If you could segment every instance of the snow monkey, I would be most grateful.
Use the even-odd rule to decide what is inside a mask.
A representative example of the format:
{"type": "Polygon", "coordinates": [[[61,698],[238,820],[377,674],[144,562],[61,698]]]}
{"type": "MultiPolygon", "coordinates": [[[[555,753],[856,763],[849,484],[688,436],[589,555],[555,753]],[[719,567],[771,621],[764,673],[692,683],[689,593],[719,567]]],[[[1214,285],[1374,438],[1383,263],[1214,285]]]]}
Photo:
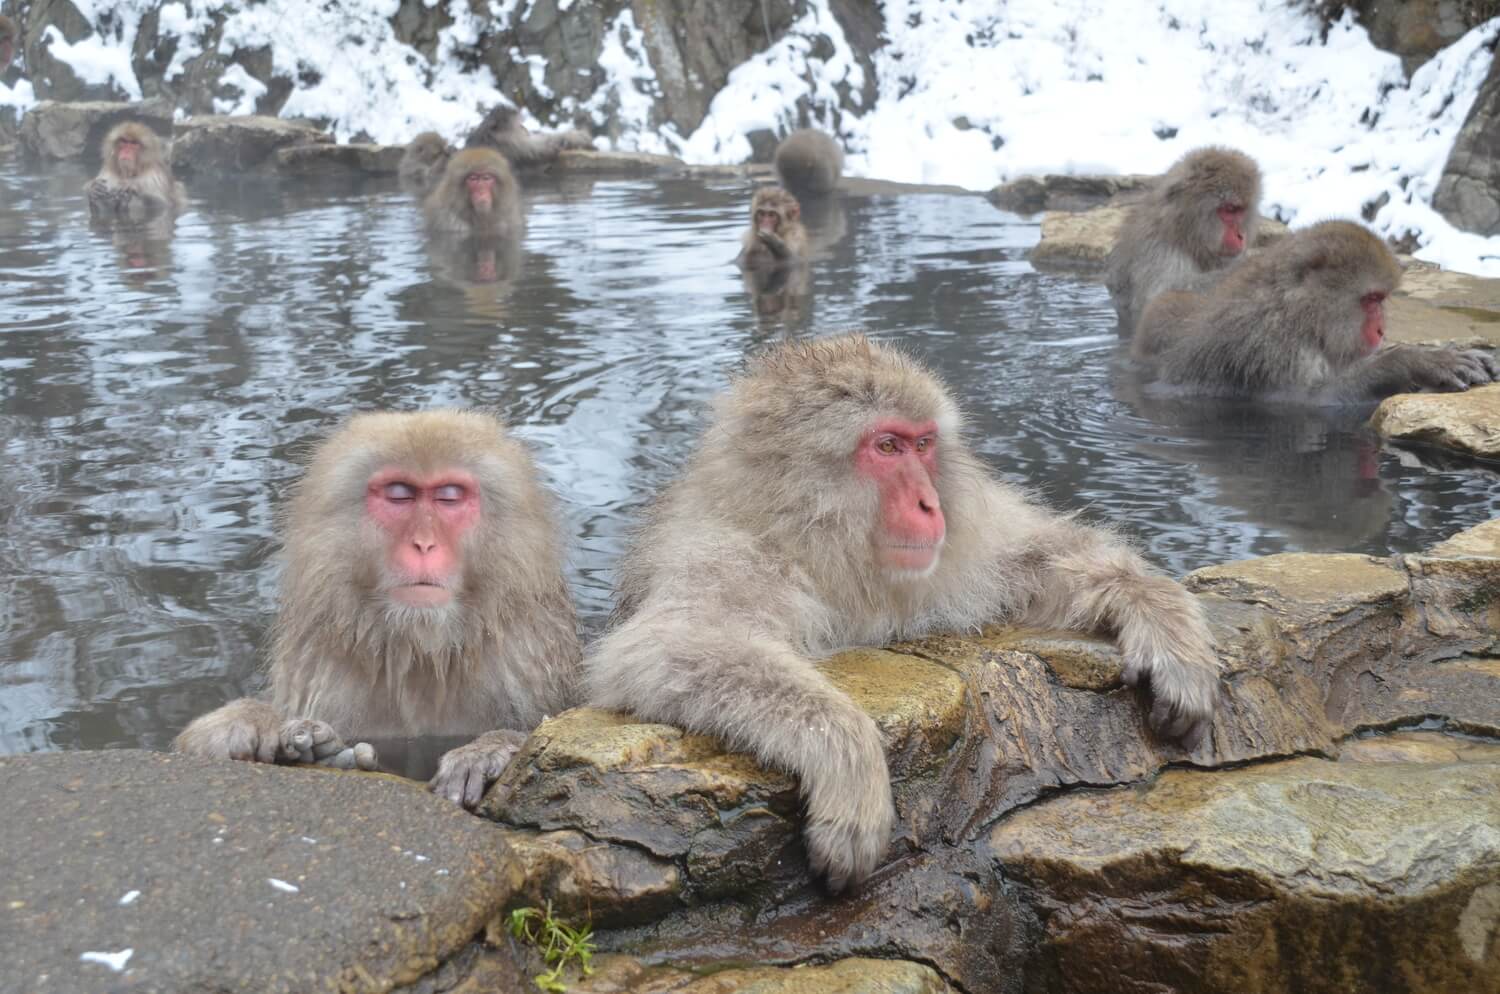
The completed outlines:
{"type": "Polygon", "coordinates": [[[0,15],[0,72],[4,72],[8,68],[14,57],[17,45],[19,34],[16,23],[8,16],[0,15]]]}
{"type": "Polygon", "coordinates": [[[419,197],[426,197],[436,185],[454,151],[447,141],[435,132],[429,131],[418,134],[407,146],[398,167],[398,175],[403,187],[419,197]]]}
{"type": "Polygon", "coordinates": [[[1457,391],[1496,380],[1499,367],[1488,353],[1476,350],[1395,345],[1381,347],[1385,336],[1384,304],[1402,277],[1399,265],[1384,241],[1358,223],[1329,220],[1294,233],[1232,269],[1219,284],[1204,294],[1175,294],[1148,309],[1140,330],[1148,349],[1152,338],[1160,338],[1159,359],[1163,381],[1198,391],[1233,396],[1300,400],[1323,404],[1358,403],[1412,390],[1457,391]]]}
{"type": "Polygon", "coordinates": [[[511,237],[519,234],[523,224],[518,185],[508,163],[499,153],[487,148],[470,148],[457,153],[448,162],[436,186],[423,203],[427,226],[433,234],[450,236],[511,237]]]}
{"type": "Polygon", "coordinates": [[[800,196],[817,196],[829,194],[839,182],[843,161],[843,151],[832,137],[817,129],[801,129],[790,134],[778,145],[774,157],[774,165],[781,184],[800,196]]]}
{"type": "Polygon", "coordinates": [[[157,216],[174,216],[184,208],[186,200],[182,184],[173,178],[163,142],[155,132],[141,122],[129,121],[114,126],[105,136],[100,149],[102,163],[100,172],[85,188],[92,220],[101,221],[119,220],[140,221],[157,216]]]}
{"type": "Polygon", "coordinates": [[[1240,152],[1224,148],[1209,147],[1192,151],[1175,163],[1146,198],[1132,208],[1107,259],[1106,284],[1118,315],[1121,334],[1133,335],[1143,309],[1156,296],[1164,291],[1198,289],[1212,283],[1214,274],[1235,262],[1254,238],[1259,219],[1261,176],[1254,160],[1240,152]]]}
{"type": "Polygon", "coordinates": [[[347,753],[340,738],[478,734],[475,740],[444,755],[430,786],[439,794],[472,808],[540,719],[575,703],[580,652],[551,500],[539,483],[531,459],[497,419],[482,413],[439,410],[420,413],[376,413],[357,416],[318,447],[291,500],[282,531],[283,571],[266,698],[236,700],[192,722],[173,743],[177,751],[206,757],[269,762],[324,762],[347,753]]]}
{"type": "Polygon", "coordinates": [[[1219,690],[1219,665],[1199,603],[1183,587],[1153,571],[1116,535],[1042,508],[991,475],[963,442],[960,412],[940,380],[910,357],[858,334],[779,346],[757,358],[716,402],[715,415],[683,475],[662,494],[618,571],[616,610],[608,630],[584,659],[585,693],[590,702],[715,736],[799,777],[807,814],[804,835],[811,867],[836,892],[869,876],[887,849],[895,814],[882,740],[874,721],[820,673],[817,662],[839,648],[966,630],[993,621],[1110,632],[1122,648],[1125,682],[1149,687],[1155,700],[1149,718],[1156,730],[1194,749],[1210,726],[1219,690]]]}
{"type": "Polygon", "coordinates": [[[521,122],[519,109],[497,104],[466,139],[466,148],[488,147],[498,151],[517,170],[555,161],[561,151],[568,149],[593,150],[593,143],[589,135],[577,129],[548,134],[532,134],[521,122]]]}
{"type": "Polygon", "coordinates": [[[742,250],[737,261],[743,267],[749,269],[763,269],[784,266],[804,259],[807,251],[807,235],[801,220],[801,208],[796,198],[780,187],[761,187],[753,196],[751,208],[752,224],[743,237],[742,250]]]}

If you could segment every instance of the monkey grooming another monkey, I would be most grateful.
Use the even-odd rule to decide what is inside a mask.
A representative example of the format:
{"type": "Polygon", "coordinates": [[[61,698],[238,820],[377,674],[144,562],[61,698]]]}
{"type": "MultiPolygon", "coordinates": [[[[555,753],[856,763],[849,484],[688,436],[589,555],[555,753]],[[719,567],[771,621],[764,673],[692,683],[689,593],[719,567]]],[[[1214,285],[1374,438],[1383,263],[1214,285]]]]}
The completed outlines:
{"type": "Polygon", "coordinates": [[[420,198],[426,197],[436,185],[454,151],[447,141],[436,132],[428,131],[419,134],[408,144],[398,166],[398,176],[403,187],[420,198]]]}
{"type": "Polygon", "coordinates": [[[469,148],[455,154],[448,162],[436,186],[423,203],[428,230],[436,235],[492,237],[502,238],[519,236],[523,223],[518,185],[504,157],[489,148],[469,148]]]}
{"type": "Polygon", "coordinates": [[[753,195],[751,208],[752,224],[743,237],[742,250],[737,261],[745,269],[764,269],[785,266],[805,258],[807,247],[806,231],[801,221],[801,208],[796,198],[780,187],[762,187],[753,195]]]}
{"type": "Polygon", "coordinates": [[[1203,295],[1174,294],[1159,326],[1143,327],[1145,337],[1161,336],[1160,369],[1163,381],[1200,392],[1229,396],[1306,401],[1321,404],[1360,403],[1408,391],[1457,391],[1495,380],[1500,369],[1489,354],[1477,350],[1399,345],[1385,346],[1385,302],[1401,280],[1400,266],[1383,240],[1357,223],[1329,220],[1294,233],[1230,271],[1220,283],[1203,295]]]}
{"type": "Polygon", "coordinates": [[[832,137],[817,129],[801,129],[791,133],[778,145],[774,157],[774,165],[781,184],[799,196],[821,196],[830,193],[836,186],[841,175],[844,155],[843,150],[832,137]]]}
{"type": "Polygon", "coordinates": [[[101,171],[85,188],[91,217],[95,221],[123,220],[136,223],[160,215],[176,216],[185,207],[186,199],[182,184],[173,178],[162,139],[143,123],[131,121],[116,125],[106,134],[101,146],[101,171]]]}
{"type": "Polygon", "coordinates": [[[1255,237],[1262,181],[1255,161],[1238,150],[1210,147],[1192,151],[1175,163],[1146,198],[1132,208],[1107,259],[1106,284],[1119,319],[1120,333],[1133,335],[1145,307],[1157,295],[1167,291],[1201,289],[1212,283],[1214,275],[1236,261],[1255,237]]]}
{"type": "Polygon", "coordinates": [[[756,359],[717,401],[714,417],[681,477],[660,496],[618,572],[616,610],[609,629],[584,660],[584,676],[589,702],[714,736],[800,778],[807,815],[804,836],[811,866],[835,892],[868,877],[887,850],[894,812],[881,734],[872,719],[820,673],[817,661],[842,648],[972,629],[990,622],[1111,632],[1125,657],[1124,681],[1151,689],[1151,726],[1193,750],[1210,727],[1219,689],[1219,665],[1198,601],[1177,583],[1155,573],[1116,535],[1047,510],[992,475],[964,444],[960,412],[935,375],[902,353],[856,334],[775,348],[756,359]]]}
{"type": "Polygon", "coordinates": [[[550,497],[539,484],[531,458],[496,419],[482,413],[439,410],[420,413],[377,413],[357,416],[319,446],[291,501],[283,531],[283,577],[272,648],[268,700],[240,699],[193,721],[175,740],[174,750],[211,758],[316,762],[344,751],[340,738],[478,734],[477,739],[442,756],[432,790],[472,809],[540,719],[575,703],[580,652],[550,497]]]}
{"type": "Polygon", "coordinates": [[[584,132],[574,129],[548,134],[532,134],[521,122],[519,109],[510,106],[496,105],[466,139],[466,148],[488,147],[498,151],[515,168],[519,170],[554,162],[561,151],[568,149],[593,150],[592,139],[584,132]]]}

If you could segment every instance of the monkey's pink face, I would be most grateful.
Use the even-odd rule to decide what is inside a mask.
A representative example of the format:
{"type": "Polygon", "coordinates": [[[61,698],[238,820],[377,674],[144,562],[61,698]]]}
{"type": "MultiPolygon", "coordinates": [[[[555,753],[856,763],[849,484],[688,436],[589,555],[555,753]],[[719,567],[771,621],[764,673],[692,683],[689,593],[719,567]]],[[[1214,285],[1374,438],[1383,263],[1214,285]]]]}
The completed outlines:
{"type": "Polygon", "coordinates": [[[1383,306],[1388,294],[1381,291],[1373,291],[1360,298],[1360,306],[1362,314],[1361,339],[1360,343],[1366,353],[1374,352],[1381,344],[1385,335],[1383,306]]]}
{"type": "Polygon", "coordinates": [[[1219,250],[1221,255],[1227,257],[1237,256],[1246,248],[1244,229],[1246,209],[1243,205],[1235,203],[1224,203],[1218,207],[1217,214],[1222,226],[1222,236],[1219,250]]]}
{"type": "Polygon", "coordinates": [[[477,212],[485,213],[492,209],[497,181],[495,176],[488,173],[468,173],[464,181],[470,201],[471,207],[477,212]]]}
{"type": "Polygon", "coordinates": [[[413,607],[443,607],[451,602],[461,577],[463,538],[478,523],[480,515],[479,489],[474,477],[461,471],[448,471],[423,478],[393,467],[375,472],[368,481],[365,496],[366,512],[386,537],[385,568],[387,594],[395,603],[413,607]]]}
{"type": "Polygon", "coordinates": [[[894,418],[877,421],[862,437],[855,452],[855,472],[875,483],[879,496],[879,513],[873,537],[877,563],[891,572],[902,574],[931,572],[938,560],[945,536],[945,521],[934,482],[938,474],[937,422],[916,423],[894,418]]]}
{"type": "Polygon", "coordinates": [[[139,156],[142,146],[140,141],[130,138],[123,137],[118,139],[115,144],[115,154],[117,169],[125,175],[129,176],[134,174],[139,162],[139,156]]]}
{"type": "Polygon", "coordinates": [[[755,224],[758,230],[773,234],[778,233],[781,223],[781,216],[776,210],[762,209],[755,212],[755,224]]]}

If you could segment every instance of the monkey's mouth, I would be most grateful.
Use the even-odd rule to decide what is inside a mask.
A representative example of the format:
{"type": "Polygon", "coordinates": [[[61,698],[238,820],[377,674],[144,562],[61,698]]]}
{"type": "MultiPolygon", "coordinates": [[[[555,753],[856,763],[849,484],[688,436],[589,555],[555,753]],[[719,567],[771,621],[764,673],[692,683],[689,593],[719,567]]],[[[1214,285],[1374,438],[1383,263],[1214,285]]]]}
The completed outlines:
{"type": "Polygon", "coordinates": [[[934,568],[938,560],[942,543],[938,542],[887,543],[882,545],[879,551],[882,565],[893,572],[924,574],[934,568]]]}
{"type": "Polygon", "coordinates": [[[394,587],[390,591],[391,599],[403,605],[417,607],[437,607],[444,606],[452,600],[452,593],[447,587],[436,581],[428,580],[421,580],[394,587]]]}

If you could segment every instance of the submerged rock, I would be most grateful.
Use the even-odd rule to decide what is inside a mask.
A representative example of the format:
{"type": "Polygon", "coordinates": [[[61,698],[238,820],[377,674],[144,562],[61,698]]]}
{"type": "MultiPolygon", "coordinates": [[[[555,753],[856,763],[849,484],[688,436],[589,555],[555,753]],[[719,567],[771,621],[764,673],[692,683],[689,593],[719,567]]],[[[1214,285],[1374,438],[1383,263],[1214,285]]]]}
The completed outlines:
{"type": "Polygon", "coordinates": [[[1021,214],[1033,214],[1044,210],[1061,211],[1079,211],[1136,200],[1150,188],[1156,177],[1146,175],[1084,176],[1050,174],[1041,176],[1028,176],[997,186],[988,193],[989,199],[1002,209],[1021,214]]]}
{"type": "Polygon", "coordinates": [[[299,144],[278,148],[275,153],[275,163],[278,171],[285,174],[308,177],[361,175],[396,175],[405,147],[355,143],[345,144],[320,144],[299,144]]]}
{"type": "Polygon", "coordinates": [[[1371,425],[1378,434],[1388,439],[1434,446],[1484,458],[1500,458],[1500,385],[1490,385],[1456,393],[1426,394],[1400,394],[1383,400],[1372,417],[1371,425]]]}

